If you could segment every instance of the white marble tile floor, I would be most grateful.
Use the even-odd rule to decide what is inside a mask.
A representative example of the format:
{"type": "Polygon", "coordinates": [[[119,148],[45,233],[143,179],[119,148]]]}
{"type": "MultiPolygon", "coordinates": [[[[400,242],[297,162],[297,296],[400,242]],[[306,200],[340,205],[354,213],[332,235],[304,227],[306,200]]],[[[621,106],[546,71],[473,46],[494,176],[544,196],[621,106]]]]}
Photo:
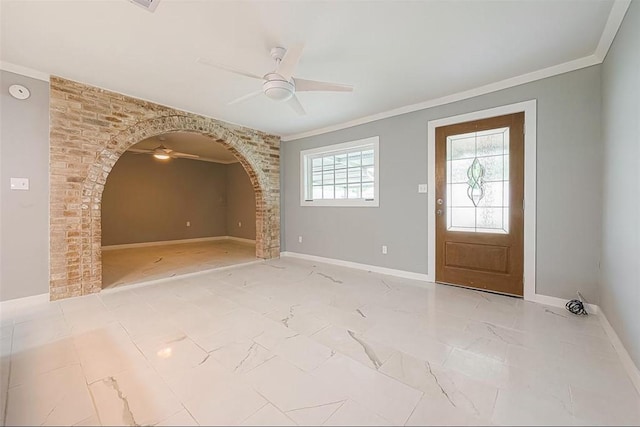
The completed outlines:
{"type": "Polygon", "coordinates": [[[596,316],[576,317],[563,310],[509,297],[420,282],[324,264],[284,258],[145,285],[128,286],[80,298],[2,310],[0,332],[2,423],[8,425],[549,425],[640,425],[640,399],[596,316]]]}
{"type": "Polygon", "coordinates": [[[192,242],[129,248],[108,249],[102,251],[102,288],[105,289],[161,279],[243,263],[255,261],[255,244],[231,240],[215,240],[211,241],[192,242]]]}

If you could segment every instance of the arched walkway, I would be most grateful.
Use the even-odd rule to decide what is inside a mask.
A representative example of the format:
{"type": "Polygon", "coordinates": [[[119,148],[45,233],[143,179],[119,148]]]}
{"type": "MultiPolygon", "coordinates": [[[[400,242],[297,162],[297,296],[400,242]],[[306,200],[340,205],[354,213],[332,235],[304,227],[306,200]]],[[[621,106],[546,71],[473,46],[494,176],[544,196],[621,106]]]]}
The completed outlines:
{"type": "Polygon", "coordinates": [[[101,288],[102,277],[101,260],[101,200],[107,176],[118,159],[129,147],[146,138],[170,132],[194,132],[210,137],[212,142],[221,143],[236,156],[250,177],[256,195],[256,255],[261,258],[279,257],[279,138],[248,129],[234,126],[212,119],[187,113],[62,79],[51,78],[50,130],[51,162],[50,174],[51,200],[51,241],[50,296],[52,300],[98,292],[101,288]]]}

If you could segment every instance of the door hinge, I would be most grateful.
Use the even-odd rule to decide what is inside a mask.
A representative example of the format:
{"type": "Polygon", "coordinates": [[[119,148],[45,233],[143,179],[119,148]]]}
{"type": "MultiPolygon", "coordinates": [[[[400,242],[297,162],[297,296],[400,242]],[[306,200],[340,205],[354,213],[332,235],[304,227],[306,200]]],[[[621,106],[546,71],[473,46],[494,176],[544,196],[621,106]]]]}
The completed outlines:
{"type": "Polygon", "coordinates": [[[523,199],[522,204],[522,208],[524,212],[525,209],[525,200],[523,199]]]}

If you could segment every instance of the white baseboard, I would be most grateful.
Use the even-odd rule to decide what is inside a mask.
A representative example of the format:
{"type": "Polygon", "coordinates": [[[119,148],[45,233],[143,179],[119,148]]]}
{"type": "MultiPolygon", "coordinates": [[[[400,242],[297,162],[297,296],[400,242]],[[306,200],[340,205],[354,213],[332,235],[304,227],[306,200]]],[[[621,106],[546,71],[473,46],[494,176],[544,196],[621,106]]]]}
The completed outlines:
{"type": "MultiPolygon", "coordinates": [[[[535,294],[529,298],[526,298],[527,301],[535,302],[541,304],[556,307],[564,308],[568,300],[556,297],[538,294],[535,294]]],[[[600,311],[597,305],[593,304],[585,303],[588,314],[599,314],[600,311]]]]}
{"type": "Polygon", "coordinates": [[[280,257],[290,257],[336,265],[388,275],[421,281],[432,282],[431,278],[426,274],[412,272],[401,270],[393,269],[371,265],[358,263],[336,259],[317,256],[293,252],[286,251],[280,253],[280,257]]]}
{"type": "Polygon", "coordinates": [[[255,239],[249,239],[232,236],[224,236],[229,240],[235,241],[243,243],[254,244],[256,243],[255,239]]]}
{"type": "MultiPolygon", "coordinates": [[[[619,357],[624,368],[638,392],[640,395],[640,371],[631,358],[617,334],[608,321],[605,315],[597,305],[586,303],[588,314],[597,315],[602,326],[610,340],[619,357]]],[[[347,267],[400,277],[424,281],[431,281],[428,275],[363,264],[311,255],[285,251],[280,253],[281,257],[289,257],[319,262],[347,267]]],[[[545,305],[564,308],[567,301],[560,298],[538,294],[534,294],[529,301],[545,305]]]]}
{"type": "MultiPolygon", "coordinates": [[[[292,252],[281,252],[281,257],[289,257],[325,263],[399,277],[428,282],[432,281],[428,275],[424,274],[370,265],[323,257],[292,252]]],[[[640,395],[640,371],[633,361],[617,334],[602,311],[595,304],[587,304],[587,308],[590,314],[597,314],[600,322],[618,355],[624,368],[640,395]]],[[[102,293],[111,293],[151,285],[181,278],[191,277],[216,271],[230,269],[263,262],[263,259],[250,262],[228,266],[145,282],[103,290],[102,293]]],[[[49,303],[49,293],[14,299],[0,302],[0,310],[6,312],[31,306],[49,303]]],[[[529,301],[556,307],[564,307],[566,302],[563,298],[535,294],[529,301]]],[[[231,237],[229,240],[247,241],[248,239],[235,238],[231,237]]],[[[222,240],[230,236],[223,236],[223,238],[206,238],[204,239],[222,240]]]]}
{"type": "Polygon", "coordinates": [[[213,237],[209,237],[185,239],[162,241],[148,242],[125,244],[102,246],[103,251],[122,249],[127,249],[145,247],[179,244],[211,241],[230,240],[248,243],[255,243],[255,240],[247,239],[231,236],[215,236],[213,237]]]}
{"type": "Polygon", "coordinates": [[[3,301],[0,301],[0,310],[4,312],[9,312],[16,309],[20,309],[37,305],[48,303],[50,302],[50,298],[49,293],[40,294],[3,301]]]}
{"type": "Polygon", "coordinates": [[[640,370],[634,363],[619,337],[609,322],[602,310],[600,310],[599,317],[600,322],[618,355],[623,366],[639,394],[640,394],[640,370]]]}

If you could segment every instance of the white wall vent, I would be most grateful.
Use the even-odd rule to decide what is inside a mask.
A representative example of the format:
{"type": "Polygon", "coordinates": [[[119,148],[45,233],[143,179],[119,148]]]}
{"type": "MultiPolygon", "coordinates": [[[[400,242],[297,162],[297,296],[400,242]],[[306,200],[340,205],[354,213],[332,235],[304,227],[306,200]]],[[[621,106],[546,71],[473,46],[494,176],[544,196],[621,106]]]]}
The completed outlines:
{"type": "Polygon", "coordinates": [[[160,0],[129,0],[130,2],[139,6],[151,12],[154,12],[160,0]]]}

